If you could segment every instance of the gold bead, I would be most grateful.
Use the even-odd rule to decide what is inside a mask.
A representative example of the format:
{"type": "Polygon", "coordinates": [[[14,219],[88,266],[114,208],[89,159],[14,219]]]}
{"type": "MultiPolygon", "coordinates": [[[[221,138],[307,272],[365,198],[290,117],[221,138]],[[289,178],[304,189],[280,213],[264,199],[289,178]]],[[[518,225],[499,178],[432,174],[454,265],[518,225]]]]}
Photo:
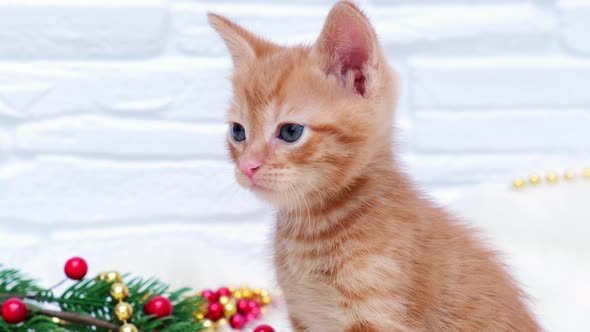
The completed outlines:
{"type": "Polygon", "coordinates": [[[549,172],[546,176],[547,181],[550,183],[556,183],[559,179],[558,175],[554,172],[549,172]]]}
{"type": "Polygon", "coordinates": [[[228,301],[224,306],[224,313],[226,318],[229,318],[234,315],[237,311],[237,306],[235,301],[228,301]]]}
{"type": "Polygon", "coordinates": [[[564,173],[564,179],[568,181],[572,181],[575,177],[575,173],[573,171],[569,170],[564,173]]]}
{"type": "Polygon", "coordinates": [[[119,332],[138,332],[138,329],[132,324],[130,324],[126,323],[120,327],[119,332]]]}
{"type": "Polygon", "coordinates": [[[115,271],[111,271],[106,274],[106,276],[105,280],[108,282],[122,282],[122,277],[120,273],[115,271]]]}
{"type": "Polygon", "coordinates": [[[122,301],[126,299],[129,295],[129,291],[126,285],[125,285],[121,283],[114,283],[111,287],[110,293],[113,299],[117,300],[118,301],[122,301]]]}
{"type": "Polygon", "coordinates": [[[101,272],[101,274],[100,272],[96,278],[96,280],[100,280],[105,281],[107,277],[107,273],[105,272],[101,272]]]}
{"type": "Polygon", "coordinates": [[[237,290],[233,287],[228,287],[228,289],[233,296],[233,293],[237,290]]]}
{"type": "Polygon", "coordinates": [[[253,294],[249,287],[246,285],[242,285],[240,288],[241,293],[243,298],[245,299],[249,299],[252,298],[253,294]]]}
{"type": "Polygon", "coordinates": [[[242,295],[244,299],[250,299],[254,296],[253,295],[252,291],[248,290],[242,290],[242,295]]]}
{"type": "Polygon", "coordinates": [[[206,331],[211,328],[213,328],[213,322],[211,320],[207,319],[206,319],[201,322],[201,323],[203,327],[206,331]]]}
{"type": "Polygon", "coordinates": [[[536,185],[540,184],[541,180],[541,178],[537,175],[531,175],[529,178],[529,183],[532,185],[536,185]]]}
{"type": "Polygon", "coordinates": [[[199,312],[200,313],[195,313],[194,316],[196,319],[200,321],[204,319],[205,317],[205,315],[204,314],[199,312]]]}
{"type": "Polygon", "coordinates": [[[219,303],[223,305],[227,304],[230,300],[230,298],[226,296],[221,296],[219,299],[219,303]]]}
{"type": "Polygon", "coordinates": [[[119,302],[115,307],[115,314],[118,319],[122,321],[126,321],[130,319],[133,315],[134,311],[132,307],[129,303],[123,302],[119,302]]]}
{"type": "Polygon", "coordinates": [[[583,171],[583,175],[585,179],[590,179],[590,169],[586,169],[583,171]]]}
{"type": "Polygon", "coordinates": [[[242,293],[242,291],[238,290],[237,290],[233,292],[234,298],[240,300],[238,299],[243,299],[244,297],[242,293]]]}
{"type": "Polygon", "coordinates": [[[260,301],[261,304],[263,305],[267,305],[271,303],[271,299],[270,296],[266,295],[267,296],[261,296],[260,301]]]}
{"type": "Polygon", "coordinates": [[[513,188],[518,189],[520,189],[524,187],[525,183],[524,179],[518,178],[513,181],[513,188]]]}
{"type": "Polygon", "coordinates": [[[216,328],[223,328],[223,327],[228,325],[228,323],[227,319],[223,318],[222,318],[212,324],[216,328]]]}
{"type": "Polygon", "coordinates": [[[261,289],[254,289],[253,293],[255,297],[256,296],[257,296],[261,295],[262,291],[261,289]]]}

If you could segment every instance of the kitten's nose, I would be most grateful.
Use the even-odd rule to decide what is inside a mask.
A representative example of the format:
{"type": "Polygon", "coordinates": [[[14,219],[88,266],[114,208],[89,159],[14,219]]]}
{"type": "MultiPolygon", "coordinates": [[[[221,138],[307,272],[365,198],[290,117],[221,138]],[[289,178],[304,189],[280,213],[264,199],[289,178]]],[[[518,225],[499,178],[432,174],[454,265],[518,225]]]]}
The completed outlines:
{"type": "Polygon", "coordinates": [[[261,163],[251,160],[247,161],[243,161],[242,163],[241,161],[239,166],[243,173],[250,178],[252,178],[261,165],[261,163]]]}

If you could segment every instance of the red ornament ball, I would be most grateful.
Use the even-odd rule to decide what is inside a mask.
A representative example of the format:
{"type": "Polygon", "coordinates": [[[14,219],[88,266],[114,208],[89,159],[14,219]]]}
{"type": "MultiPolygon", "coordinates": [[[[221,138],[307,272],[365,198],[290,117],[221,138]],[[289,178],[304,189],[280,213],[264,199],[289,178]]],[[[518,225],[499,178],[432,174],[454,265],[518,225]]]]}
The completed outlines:
{"type": "Polygon", "coordinates": [[[67,277],[74,280],[82,280],[88,272],[88,266],[86,262],[83,258],[79,257],[73,257],[66,262],[64,267],[64,271],[67,277]]]}
{"type": "Polygon", "coordinates": [[[231,317],[229,322],[231,327],[234,329],[241,329],[246,325],[247,321],[245,317],[241,314],[237,313],[231,317]]]}
{"type": "Polygon", "coordinates": [[[260,316],[261,312],[259,307],[252,307],[250,309],[250,313],[248,314],[255,316],[253,317],[258,318],[260,316]]]}
{"type": "Polygon", "coordinates": [[[217,321],[223,317],[224,313],[223,305],[217,302],[209,303],[209,304],[207,308],[207,318],[208,318],[213,321],[217,321]]]}
{"type": "Polygon", "coordinates": [[[268,325],[259,325],[252,331],[255,332],[275,332],[274,328],[268,325]]]}
{"type": "Polygon", "coordinates": [[[250,308],[249,301],[244,299],[243,300],[239,300],[237,303],[237,308],[240,313],[245,314],[249,313],[250,312],[250,308]]]}
{"type": "Polygon", "coordinates": [[[251,322],[256,320],[256,316],[254,314],[250,313],[249,313],[245,315],[246,319],[247,322],[251,322]]]}
{"type": "Polygon", "coordinates": [[[24,321],[27,317],[28,311],[26,304],[22,300],[18,298],[10,298],[3,303],[2,308],[2,317],[6,323],[11,324],[17,324],[24,321]]]}
{"type": "Polygon", "coordinates": [[[217,294],[218,297],[226,296],[227,297],[231,297],[232,295],[231,291],[227,288],[225,287],[223,287],[218,289],[217,294]]]}
{"type": "Polygon", "coordinates": [[[209,301],[210,303],[218,301],[219,297],[217,293],[207,289],[202,291],[202,297],[203,297],[209,301]]]}
{"type": "Polygon", "coordinates": [[[143,309],[145,314],[150,315],[154,315],[158,318],[166,317],[172,315],[173,311],[173,307],[171,302],[168,298],[161,296],[156,296],[151,299],[145,304],[143,309]]]}

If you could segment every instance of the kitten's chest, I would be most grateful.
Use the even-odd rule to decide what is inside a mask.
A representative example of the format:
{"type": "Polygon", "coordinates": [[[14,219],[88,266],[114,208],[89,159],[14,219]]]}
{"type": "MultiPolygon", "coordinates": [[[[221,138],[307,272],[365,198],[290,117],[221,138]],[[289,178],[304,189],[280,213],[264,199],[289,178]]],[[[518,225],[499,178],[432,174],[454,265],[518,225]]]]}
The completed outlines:
{"type": "Polygon", "coordinates": [[[310,249],[310,245],[300,246],[287,242],[283,242],[277,248],[277,269],[279,281],[289,307],[289,312],[313,331],[342,331],[345,327],[345,314],[340,310],[339,295],[333,285],[335,260],[328,255],[324,255],[310,249]]]}

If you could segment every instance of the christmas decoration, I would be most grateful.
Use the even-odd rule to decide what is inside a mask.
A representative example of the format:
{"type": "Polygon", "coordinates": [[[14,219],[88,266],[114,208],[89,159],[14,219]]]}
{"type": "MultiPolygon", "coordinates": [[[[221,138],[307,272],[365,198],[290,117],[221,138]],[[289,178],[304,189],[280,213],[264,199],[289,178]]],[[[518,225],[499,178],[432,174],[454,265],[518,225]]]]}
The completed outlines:
{"type": "MultiPolygon", "coordinates": [[[[171,292],[168,286],[155,279],[145,279],[123,275],[116,271],[101,272],[94,278],[83,279],[88,271],[88,265],[85,260],[79,257],[75,257],[65,262],[64,271],[72,283],[61,295],[55,294],[54,287],[47,289],[37,286],[34,280],[25,278],[19,271],[5,268],[0,264],[0,304],[2,308],[2,319],[0,319],[0,332],[58,331],[137,332],[163,331],[174,332],[210,331],[226,325],[240,331],[258,317],[272,300],[266,290],[251,290],[243,285],[239,290],[223,287],[216,291],[206,290],[197,295],[186,288],[171,292]],[[243,313],[238,306],[238,299],[242,305],[243,313]]],[[[258,332],[275,331],[271,328],[266,330],[265,324],[256,328],[258,332]]]]}
{"type": "Polygon", "coordinates": [[[3,303],[2,308],[2,317],[7,323],[12,324],[16,324],[24,321],[27,316],[28,311],[25,303],[21,299],[17,298],[10,298],[3,303]]]}
{"type": "Polygon", "coordinates": [[[64,267],[64,271],[67,277],[74,280],[82,280],[86,275],[88,270],[88,266],[85,260],[79,257],[70,258],[66,263],[64,267]]]}
{"type": "Polygon", "coordinates": [[[169,299],[162,296],[156,296],[147,302],[144,307],[144,312],[148,315],[153,315],[159,318],[166,317],[172,315],[173,311],[173,307],[169,299]]]}
{"type": "Polygon", "coordinates": [[[267,325],[259,325],[252,331],[255,332],[275,332],[275,331],[271,326],[267,325]]]}
{"type": "MultiPolygon", "coordinates": [[[[544,177],[547,183],[552,185],[558,183],[562,179],[566,182],[572,182],[577,178],[581,178],[586,180],[590,180],[590,168],[581,170],[583,171],[578,172],[571,170],[566,170],[561,177],[558,173],[552,171],[547,173],[544,177]]],[[[528,179],[520,177],[513,180],[512,185],[514,189],[520,190],[526,187],[527,185],[535,187],[543,183],[543,177],[537,174],[533,174],[528,177],[528,179]]]]}
{"type": "Polygon", "coordinates": [[[242,329],[260,317],[271,301],[268,291],[260,289],[251,290],[248,286],[243,285],[237,290],[226,287],[222,287],[215,291],[208,289],[201,291],[201,296],[207,300],[207,305],[203,307],[203,310],[195,313],[195,318],[205,326],[217,327],[228,323],[231,328],[238,330],[242,329]]]}

